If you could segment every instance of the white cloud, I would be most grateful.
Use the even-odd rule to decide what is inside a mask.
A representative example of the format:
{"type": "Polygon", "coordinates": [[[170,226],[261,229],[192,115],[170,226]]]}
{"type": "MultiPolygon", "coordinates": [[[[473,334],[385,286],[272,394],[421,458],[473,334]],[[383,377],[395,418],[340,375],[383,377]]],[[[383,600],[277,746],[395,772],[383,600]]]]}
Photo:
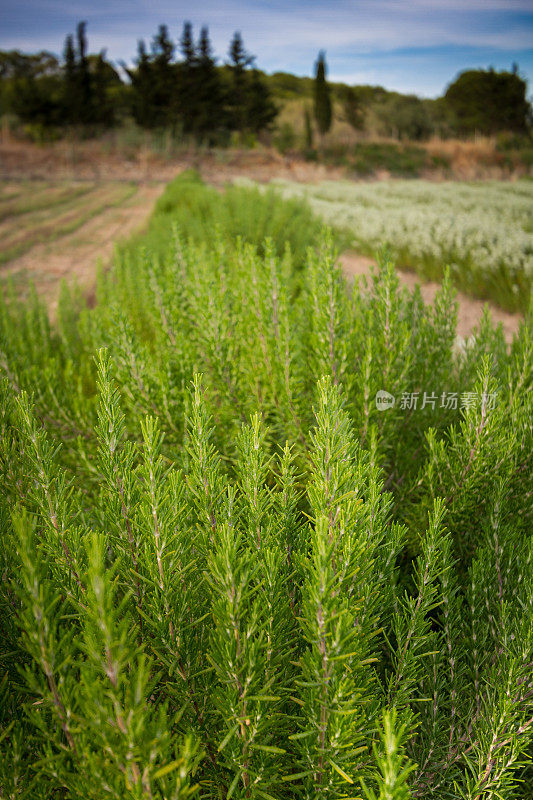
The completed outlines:
{"type": "MultiPolygon", "coordinates": [[[[52,16],[65,18],[65,34],[77,19],[88,19],[90,36],[107,35],[125,43],[130,36],[134,43],[139,36],[152,36],[159,22],[165,22],[176,37],[184,19],[189,19],[197,25],[209,24],[218,52],[226,52],[228,40],[237,27],[254,47],[279,52],[284,48],[336,48],[356,47],[361,50],[390,49],[404,47],[458,45],[483,46],[504,49],[518,49],[533,46],[533,30],[513,21],[511,13],[533,11],[532,0],[331,0],[327,3],[275,3],[234,0],[207,0],[196,7],[181,1],[164,0],[156,5],[145,0],[117,0],[108,6],[101,6],[98,0],[88,7],[77,0],[48,0],[43,10],[40,28],[32,38],[38,38],[46,27],[46,19],[52,16]],[[507,24],[498,23],[494,15],[507,14],[507,24]]],[[[39,4],[34,1],[34,16],[38,15],[39,4]]]]}

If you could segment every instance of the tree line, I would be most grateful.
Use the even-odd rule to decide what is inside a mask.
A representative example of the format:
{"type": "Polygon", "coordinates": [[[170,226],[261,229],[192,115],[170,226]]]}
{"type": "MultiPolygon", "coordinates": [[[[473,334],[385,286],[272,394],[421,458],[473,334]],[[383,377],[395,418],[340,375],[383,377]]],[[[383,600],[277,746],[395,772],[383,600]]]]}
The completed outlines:
{"type": "Polygon", "coordinates": [[[381,87],[361,86],[354,87],[341,84],[327,85],[325,55],[321,52],[315,66],[315,78],[313,88],[315,118],[318,131],[323,135],[329,131],[333,120],[332,105],[336,99],[343,120],[356,130],[364,130],[369,123],[381,133],[401,139],[422,140],[433,134],[466,136],[474,134],[493,135],[503,131],[527,135],[533,122],[532,109],[527,97],[527,82],[520,76],[518,66],[514,63],[510,71],[497,72],[493,68],[463,71],[451,82],[443,96],[434,100],[425,100],[413,95],[405,95],[385,90],[381,87]]]}
{"type": "MultiPolygon", "coordinates": [[[[89,54],[85,22],[79,22],[75,35],[67,35],[61,60],[45,51],[27,56],[17,51],[0,52],[0,115],[13,114],[29,129],[56,135],[68,129],[88,136],[131,119],[144,130],[165,129],[177,135],[184,134],[206,144],[227,144],[233,132],[254,138],[271,129],[279,111],[277,101],[304,99],[304,137],[307,150],[313,149],[315,131],[322,140],[336,118],[347,122],[354,130],[407,140],[423,140],[433,135],[448,136],[493,135],[505,130],[523,136],[531,131],[532,113],[527,97],[527,84],[514,64],[510,71],[468,70],[459,74],[440,98],[432,100],[390,91],[378,86],[349,86],[328,81],[325,54],[320,51],[312,78],[301,78],[286,73],[264,74],[255,66],[255,58],[246,49],[240,33],[236,31],[230,43],[226,62],[218,64],[205,26],[196,38],[191,24],[185,21],[179,41],[173,42],[166,25],[160,25],[149,46],[141,39],[132,66],[121,62],[122,73],[107,59],[105,49],[97,54],[89,54]]],[[[282,124],[278,133],[290,150],[296,134],[289,123],[282,124]]]]}
{"type": "Polygon", "coordinates": [[[202,141],[222,140],[232,131],[257,133],[270,127],[278,112],[262,73],[255,67],[255,58],[246,50],[240,32],[235,33],[230,44],[228,61],[223,66],[217,66],[207,27],[203,27],[195,41],[192,25],[185,21],[180,41],[176,43],[171,39],[167,26],[161,24],[148,49],[144,40],[139,41],[137,55],[133,65],[120,64],[128,80],[123,80],[104,52],[89,56],[85,22],[79,22],[75,36],[67,35],[62,61],[47,52],[29,56],[16,51],[0,53],[0,113],[14,113],[22,122],[52,128],[102,129],[119,123],[129,116],[144,129],[165,128],[191,135],[202,141]]]}

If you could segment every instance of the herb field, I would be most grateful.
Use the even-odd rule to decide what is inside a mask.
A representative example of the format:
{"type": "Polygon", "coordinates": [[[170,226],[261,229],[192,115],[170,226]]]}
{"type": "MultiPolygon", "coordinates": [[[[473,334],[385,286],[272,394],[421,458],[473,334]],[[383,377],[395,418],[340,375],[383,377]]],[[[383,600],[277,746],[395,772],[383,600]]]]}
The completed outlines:
{"type": "Polygon", "coordinates": [[[63,290],[54,328],[37,298],[23,303],[7,291],[0,307],[1,528],[0,639],[0,797],[76,800],[172,798],[358,798],[527,799],[533,794],[533,729],[532,412],[533,344],[530,312],[509,349],[487,314],[476,334],[459,352],[455,346],[455,305],[449,273],[433,307],[400,287],[392,263],[381,262],[369,292],[347,286],[335,262],[336,242],[306,207],[243,187],[219,196],[189,173],[171,183],[159,201],[146,234],[120,249],[112,271],[100,275],[94,309],[74,291],[63,290]]]}
{"type": "Polygon", "coordinates": [[[109,182],[109,184],[64,182],[56,185],[43,181],[30,181],[20,184],[7,184],[0,189],[0,231],[2,235],[2,249],[0,253],[0,264],[19,256],[38,243],[51,242],[65,234],[75,231],[90,219],[107,209],[127,202],[135,194],[136,188],[132,183],[109,182]]]}
{"type": "Polygon", "coordinates": [[[450,266],[453,284],[468,294],[490,300],[510,311],[527,309],[533,286],[533,183],[526,180],[509,183],[496,182],[470,183],[447,182],[440,183],[418,180],[361,183],[345,182],[323,182],[312,186],[276,180],[275,185],[284,196],[305,198],[314,210],[330,224],[346,229],[352,235],[354,246],[373,255],[376,248],[388,245],[399,264],[415,269],[425,278],[442,280],[446,264],[450,266]]]}
{"type": "Polygon", "coordinates": [[[19,294],[27,295],[31,283],[46,302],[53,316],[59,295],[60,284],[63,277],[71,286],[74,282],[87,291],[94,286],[95,261],[107,266],[111,261],[116,241],[122,240],[140,228],[149,216],[155,200],[163,190],[163,185],[151,182],[142,184],[121,180],[69,180],[57,179],[53,181],[32,179],[22,181],[0,182],[0,284],[4,289],[11,280],[19,294]]]}

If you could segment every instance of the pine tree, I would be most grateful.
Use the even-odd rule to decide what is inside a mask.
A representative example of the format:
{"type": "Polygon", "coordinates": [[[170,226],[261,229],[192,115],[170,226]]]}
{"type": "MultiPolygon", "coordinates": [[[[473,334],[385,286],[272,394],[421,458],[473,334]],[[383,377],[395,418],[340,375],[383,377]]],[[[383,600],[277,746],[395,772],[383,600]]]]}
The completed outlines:
{"type": "Polygon", "coordinates": [[[196,59],[196,50],[194,44],[192,27],[191,23],[187,21],[184,23],[182,35],[180,41],[180,48],[184,61],[188,66],[192,67],[196,59]]]}
{"type": "Polygon", "coordinates": [[[94,108],[94,121],[99,124],[106,126],[114,125],[115,117],[115,108],[112,100],[109,94],[109,71],[110,67],[105,58],[105,51],[103,50],[98,55],[95,62],[93,80],[94,108]]]}
{"type": "Polygon", "coordinates": [[[125,64],[121,64],[130,78],[132,89],[131,107],[133,116],[138,125],[144,128],[150,128],[156,125],[158,121],[156,111],[154,107],[154,92],[152,64],[146,50],[146,46],[143,40],[139,40],[138,45],[138,49],[135,69],[130,69],[125,64]]]}
{"type": "Polygon", "coordinates": [[[328,132],[331,126],[332,118],[332,110],[329,87],[326,80],[326,70],[325,55],[322,50],[319,54],[315,67],[314,96],[314,114],[318,129],[322,137],[328,132]]]}
{"type": "Polygon", "coordinates": [[[164,126],[172,125],[176,116],[176,83],[175,66],[173,62],[175,47],[169,36],[168,30],[165,25],[160,25],[157,33],[154,37],[152,43],[151,75],[153,83],[152,88],[152,105],[155,111],[157,124],[164,126]]]}
{"type": "Polygon", "coordinates": [[[347,86],[343,88],[342,97],[344,116],[345,121],[355,130],[361,130],[364,122],[363,109],[363,105],[361,100],[360,93],[356,88],[347,86]]]}
{"type": "Polygon", "coordinates": [[[97,56],[87,56],[86,22],[80,22],[77,27],[75,48],[73,35],[66,36],[64,52],[62,99],[64,120],[67,124],[75,126],[86,126],[96,124],[111,125],[114,120],[114,108],[108,92],[110,82],[121,80],[105,59],[105,50],[97,56]]]}
{"type": "Polygon", "coordinates": [[[258,70],[254,69],[251,73],[248,89],[248,99],[246,112],[247,126],[253,133],[258,133],[263,130],[268,130],[278,114],[278,110],[275,104],[272,100],[268,87],[262,78],[258,70]]]}

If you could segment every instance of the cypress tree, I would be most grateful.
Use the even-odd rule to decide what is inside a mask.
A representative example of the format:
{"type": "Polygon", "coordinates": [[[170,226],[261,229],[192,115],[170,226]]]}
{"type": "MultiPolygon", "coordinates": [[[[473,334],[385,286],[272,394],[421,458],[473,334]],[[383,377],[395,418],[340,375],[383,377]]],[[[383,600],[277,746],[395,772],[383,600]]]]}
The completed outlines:
{"type": "Polygon", "coordinates": [[[82,124],[87,124],[93,121],[94,115],[94,110],[92,85],[87,56],[86,22],[79,22],[77,28],[78,59],[77,64],[77,80],[79,96],[79,103],[78,122],[82,124]]]}
{"type": "Polygon", "coordinates": [[[77,106],[78,102],[77,81],[77,73],[76,56],[73,39],[73,36],[69,34],[66,38],[64,52],[64,80],[63,89],[64,117],[67,124],[71,124],[76,121],[78,114],[77,106]]]}
{"type": "Polygon", "coordinates": [[[232,75],[232,83],[230,99],[231,118],[232,126],[241,132],[245,129],[247,121],[247,84],[245,71],[247,67],[253,64],[254,57],[247,53],[244,46],[240,32],[235,32],[234,36],[231,42],[229,51],[230,61],[230,68],[232,75]]]}
{"type": "Polygon", "coordinates": [[[314,114],[321,137],[330,130],[332,119],[332,110],[329,87],[326,81],[326,72],[325,53],[320,51],[316,65],[316,71],[314,87],[314,114]]]}
{"type": "Polygon", "coordinates": [[[187,20],[184,24],[180,44],[180,49],[183,60],[179,67],[179,113],[185,132],[191,132],[195,129],[197,118],[201,105],[201,101],[198,96],[199,84],[198,76],[196,50],[194,43],[192,25],[187,20]]]}
{"type": "Polygon", "coordinates": [[[203,139],[207,138],[212,142],[216,131],[225,126],[226,122],[223,93],[220,77],[213,55],[207,27],[202,27],[198,44],[197,67],[197,81],[198,103],[195,124],[195,130],[198,138],[203,139]]]}

